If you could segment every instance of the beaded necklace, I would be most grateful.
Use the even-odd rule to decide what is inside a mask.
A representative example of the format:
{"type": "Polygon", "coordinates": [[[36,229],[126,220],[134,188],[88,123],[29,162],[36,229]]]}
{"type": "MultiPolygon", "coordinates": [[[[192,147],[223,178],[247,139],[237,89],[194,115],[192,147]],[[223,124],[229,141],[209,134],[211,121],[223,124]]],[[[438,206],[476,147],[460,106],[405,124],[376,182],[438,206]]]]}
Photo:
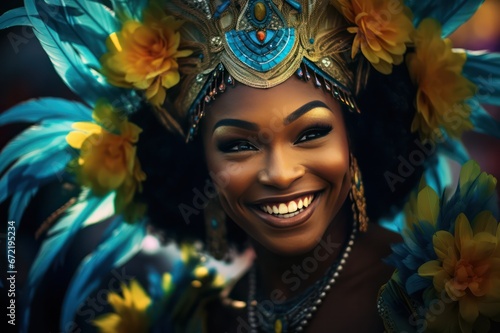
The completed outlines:
{"type": "Polygon", "coordinates": [[[256,299],[256,270],[255,265],[252,266],[249,276],[248,313],[248,318],[251,329],[251,333],[258,333],[258,329],[268,333],[302,332],[304,328],[310,321],[313,315],[322,303],[326,295],[338,278],[352,249],[357,231],[357,224],[355,219],[353,225],[348,241],[338,260],[331,266],[323,278],[317,281],[299,296],[283,304],[273,304],[272,309],[267,309],[263,306],[257,306],[259,305],[256,299]]]}

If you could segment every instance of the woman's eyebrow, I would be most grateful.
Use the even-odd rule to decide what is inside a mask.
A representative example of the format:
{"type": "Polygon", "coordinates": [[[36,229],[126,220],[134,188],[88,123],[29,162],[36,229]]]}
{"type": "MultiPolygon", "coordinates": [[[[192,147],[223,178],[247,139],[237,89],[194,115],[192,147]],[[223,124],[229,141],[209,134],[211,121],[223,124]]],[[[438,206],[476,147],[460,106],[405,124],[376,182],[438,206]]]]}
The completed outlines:
{"type": "MultiPolygon", "coordinates": [[[[288,125],[299,118],[303,115],[312,110],[320,107],[325,108],[331,110],[324,102],[318,100],[314,100],[305,104],[287,116],[283,121],[284,125],[288,125]]],[[[215,124],[213,128],[213,132],[219,127],[225,126],[236,127],[251,131],[259,131],[260,127],[255,123],[239,119],[233,119],[229,118],[227,119],[223,119],[219,121],[215,124]]]]}
{"type": "Polygon", "coordinates": [[[253,131],[258,131],[259,127],[256,123],[250,122],[244,120],[236,119],[222,119],[215,124],[213,128],[213,133],[218,127],[225,126],[238,127],[246,130],[253,131]]]}
{"type": "Polygon", "coordinates": [[[329,110],[332,110],[323,102],[318,100],[314,100],[314,101],[309,102],[299,108],[295,111],[290,114],[284,119],[283,124],[287,125],[291,123],[299,118],[303,115],[312,110],[320,107],[325,108],[329,110]]]}

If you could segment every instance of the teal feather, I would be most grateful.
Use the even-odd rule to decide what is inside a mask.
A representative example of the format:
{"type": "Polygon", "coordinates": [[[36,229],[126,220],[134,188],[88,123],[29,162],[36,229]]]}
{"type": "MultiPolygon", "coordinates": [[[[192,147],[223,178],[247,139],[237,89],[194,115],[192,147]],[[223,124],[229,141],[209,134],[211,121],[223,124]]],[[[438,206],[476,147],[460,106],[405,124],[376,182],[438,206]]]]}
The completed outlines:
{"type": "Polygon", "coordinates": [[[92,109],[89,108],[81,103],[57,98],[44,98],[40,99],[34,99],[17,105],[0,114],[0,126],[17,122],[30,123],[46,122],[49,120],[66,121],[70,121],[74,122],[79,121],[92,121],[92,109]]]}
{"type": "Polygon", "coordinates": [[[75,157],[72,154],[72,150],[68,149],[68,147],[65,138],[58,138],[54,140],[53,145],[46,148],[35,153],[37,156],[33,156],[30,161],[28,167],[24,170],[23,177],[32,177],[51,178],[59,176],[64,172],[70,160],[75,157]],[[40,156],[42,154],[47,156],[40,156]]]}
{"type": "Polygon", "coordinates": [[[23,6],[22,8],[16,8],[8,11],[0,16],[0,29],[4,29],[16,26],[31,26],[31,23],[27,15],[26,10],[23,6]]]}
{"type": "Polygon", "coordinates": [[[17,190],[12,197],[9,209],[9,220],[16,221],[16,231],[19,226],[22,218],[24,214],[26,208],[31,200],[38,191],[39,187],[32,187],[26,190],[17,190]]]}
{"type": "MultiPolygon", "coordinates": [[[[110,237],[103,237],[102,241],[98,248],[83,261],[77,270],[69,286],[63,303],[61,317],[60,321],[61,329],[64,330],[66,324],[74,320],[74,317],[80,306],[91,293],[102,283],[105,276],[128,260],[140,250],[142,241],[146,234],[145,222],[137,222],[133,224],[127,224],[119,215],[111,224],[111,230],[106,230],[112,233],[110,237]]],[[[122,282],[130,282],[128,281],[119,281],[122,282]]]]}
{"type": "Polygon", "coordinates": [[[69,27],[67,22],[63,25],[50,15],[53,15],[49,7],[38,1],[32,0],[26,0],[25,3],[27,13],[32,23],[34,32],[45,51],[48,55],[57,72],[69,88],[82,97],[88,105],[93,106],[98,99],[103,98],[112,101],[116,104],[121,103],[123,107],[133,109],[137,107],[140,101],[138,95],[132,90],[128,90],[114,87],[108,84],[101,74],[97,72],[93,65],[91,60],[87,59],[89,54],[83,54],[78,51],[77,45],[61,40],[60,36],[60,32],[69,27]]]}
{"type": "Polygon", "coordinates": [[[430,166],[424,171],[424,175],[427,185],[434,189],[435,193],[442,193],[448,185],[449,186],[452,182],[452,176],[451,171],[449,167],[448,161],[442,156],[435,156],[436,160],[434,164],[430,166]]]}
{"type": "Polygon", "coordinates": [[[491,116],[476,100],[472,100],[468,102],[472,106],[471,112],[470,119],[474,126],[474,131],[480,133],[488,135],[493,137],[500,138],[500,121],[491,116]]]}
{"type": "Polygon", "coordinates": [[[113,11],[103,4],[97,1],[81,0],[54,0],[48,1],[46,0],[47,3],[52,3],[56,6],[59,6],[63,8],[67,15],[68,23],[72,26],[83,26],[90,27],[105,39],[110,34],[120,29],[121,25],[113,11]],[[76,9],[76,13],[71,12],[69,9],[76,9]]]}
{"type": "Polygon", "coordinates": [[[86,64],[97,69],[100,68],[100,64],[99,59],[107,50],[105,43],[108,36],[112,33],[120,30],[121,24],[115,16],[114,12],[104,5],[94,1],[52,0],[48,3],[53,7],[52,13],[54,11],[53,20],[47,23],[55,30],[59,32],[59,36],[62,41],[70,43],[78,52],[86,64]]]}
{"type": "Polygon", "coordinates": [[[115,12],[126,17],[138,20],[142,20],[142,12],[147,6],[149,2],[148,0],[111,0],[112,6],[114,8],[115,12]]]}
{"type": "Polygon", "coordinates": [[[94,196],[85,198],[84,194],[75,205],[68,210],[66,214],[57,222],[58,230],[57,234],[49,231],[31,267],[25,287],[26,292],[22,300],[24,306],[23,317],[21,321],[21,332],[26,332],[28,327],[30,314],[31,304],[34,294],[48,269],[53,265],[56,258],[63,261],[64,255],[64,250],[73,240],[77,233],[82,227],[88,218],[102,206],[106,201],[107,197],[99,198],[94,196]]]}
{"type": "Polygon", "coordinates": [[[438,20],[442,26],[442,36],[448,36],[469,19],[477,10],[484,0],[442,0],[438,1],[434,0],[406,0],[405,4],[411,9],[414,16],[414,25],[417,26],[424,19],[429,17],[438,20]]]}
{"type": "Polygon", "coordinates": [[[31,152],[25,155],[21,158],[10,168],[3,174],[0,180],[0,202],[2,202],[15,193],[19,189],[23,189],[23,186],[29,186],[36,187],[47,183],[54,179],[63,172],[67,164],[72,157],[70,153],[63,148],[66,146],[65,138],[60,138],[51,146],[47,146],[31,152]]]}
{"type": "Polygon", "coordinates": [[[67,134],[71,131],[71,126],[72,122],[62,122],[60,123],[55,123],[36,125],[33,126],[24,131],[7,144],[0,154],[0,173],[2,172],[12,163],[23,156],[32,152],[52,145],[62,138],[65,138],[67,134]]]}
{"type": "Polygon", "coordinates": [[[461,141],[450,137],[449,136],[446,140],[438,145],[438,152],[461,164],[462,164],[469,160],[470,157],[466,149],[461,141]]]}
{"type": "Polygon", "coordinates": [[[477,90],[476,97],[479,102],[485,104],[500,106],[500,53],[489,53],[482,51],[467,51],[467,59],[463,69],[463,75],[471,81],[477,86],[477,90]]]}
{"type": "Polygon", "coordinates": [[[418,273],[414,273],[414,274],[410,276],[406,282],[405,287],[407,293],[411,295],[415,293],[428,287],[430,282],[426,279],[418,275],[418,273]]]}

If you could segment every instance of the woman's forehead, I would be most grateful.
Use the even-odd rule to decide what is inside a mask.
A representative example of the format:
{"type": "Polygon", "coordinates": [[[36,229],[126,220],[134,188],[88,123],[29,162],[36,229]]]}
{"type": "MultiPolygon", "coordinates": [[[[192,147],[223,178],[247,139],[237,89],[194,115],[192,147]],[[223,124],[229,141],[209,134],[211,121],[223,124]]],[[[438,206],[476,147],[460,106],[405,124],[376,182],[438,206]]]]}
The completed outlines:
{"type": "Polygon", "coordinates": [[[265,113],[270,117],[282,116],[284,118],[301,107],[307,104],[320,102],[328,108],[336,112],[340,110],[339,103],[329,94],[322,89],[315,86],[310,82],[304,82],[292,76],[290,79],[279,85],[272,88],[264,89],[253,88],[243,84],[239,84],[218,95],[215,100],[207,110],[205,117],[209,119],[228,117],[228,116],[240,118],[253,118],[253,115],[265,113]]]}

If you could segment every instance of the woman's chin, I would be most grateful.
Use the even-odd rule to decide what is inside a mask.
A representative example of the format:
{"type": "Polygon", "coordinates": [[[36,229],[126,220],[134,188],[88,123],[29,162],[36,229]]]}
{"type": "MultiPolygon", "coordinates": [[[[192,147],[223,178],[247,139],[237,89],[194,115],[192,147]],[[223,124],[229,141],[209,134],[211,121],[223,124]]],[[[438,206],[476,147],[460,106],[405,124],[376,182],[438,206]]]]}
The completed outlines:
{"type": "Polygon", "coordinates": [[[302,234],[296,235],[289,235],[277,238],[257,240],[258,246],[254,241],[254,246],[257,245],[261,250],[265,250],[273,253],[276,255],[287,257],[300,256],[308,253],[312,251],[317,247],[322,245],[321,237],[322,233],[318,233],[318,235],[312,235],[314,234],[306,235],[302,234]]]}

